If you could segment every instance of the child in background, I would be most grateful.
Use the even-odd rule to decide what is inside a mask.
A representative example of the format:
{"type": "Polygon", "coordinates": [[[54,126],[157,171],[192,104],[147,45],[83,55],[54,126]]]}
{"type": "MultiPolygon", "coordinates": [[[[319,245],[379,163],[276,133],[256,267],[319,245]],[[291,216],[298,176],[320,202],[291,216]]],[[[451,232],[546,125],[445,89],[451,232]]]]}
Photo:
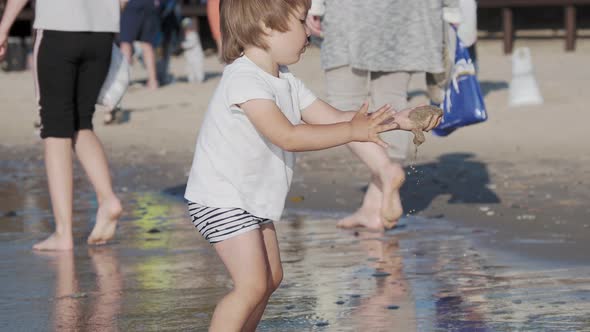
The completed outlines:
{"type": "Polygon", "coordinates": [[[203,66],[204,56],[199,35],[192,18],[184,18],[181,25],[183,29],[184,39],[181,45],[186,63],[186,69],[188,81],[192,83],[200,83],[204,81],[204,71],[203,66]]]}
{"type": "Polygon", "coordinates": [[[160,55],[157,61],[157,74],[158,80],[161,85],[167,85],[173,83],[175,80],[174,76],[169,72],[171,56],[176,52],[180,45],[182,39],[181,16],[181,1],[177,0],[159,0],[160,32],[159,51],[160,55]]]}
{"type": "MultiPolygon", "coordinates": [[[[218,302],[211,321],[210,331],[255,331],[271,295],[278,287],[283,277],[278,244],[273,222],[281,217],[292,178],[295,161],[294,152],[320,150],[353,142],[364,145],[357,147],[367,155],[379,155],[387,160],[383,147],[387,146],[379,137],[379,133],[396,129],[411,130],[415,127],[409,119],[410,110],[394,113],[387,104],[369,115],[367,102],[356,112],[342,112],[316,98],[304,84],[290,73],[286,66],[298,62],[308,43],[309,33],[305,21],[310,4],[309,0],[223,0],[220,9],[223,59],[227,63],[220,82],[214,93],[198,136],[196,150],[185,193],[192,222],[205,239],[211,243],[227,269],[234,283],[234,289],[218,302]]],[[[423,130],[429,130],[436,126],[441,118],[433,116],[423,130]]]]}

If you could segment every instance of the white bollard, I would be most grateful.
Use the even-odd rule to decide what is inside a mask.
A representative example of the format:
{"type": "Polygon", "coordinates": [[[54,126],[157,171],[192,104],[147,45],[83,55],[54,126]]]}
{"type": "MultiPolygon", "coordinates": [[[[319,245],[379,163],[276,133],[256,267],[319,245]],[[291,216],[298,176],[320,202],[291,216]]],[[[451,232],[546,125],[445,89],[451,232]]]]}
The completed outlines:
{"type": "Polygon", "coordinates": [[[533,67],[530,49],[525,47],[514,50],[512,57],[512,78],[509,91],[509,106],[514,107],[528,105],[539,105],[544,103],[533,72],[533,67]]]}

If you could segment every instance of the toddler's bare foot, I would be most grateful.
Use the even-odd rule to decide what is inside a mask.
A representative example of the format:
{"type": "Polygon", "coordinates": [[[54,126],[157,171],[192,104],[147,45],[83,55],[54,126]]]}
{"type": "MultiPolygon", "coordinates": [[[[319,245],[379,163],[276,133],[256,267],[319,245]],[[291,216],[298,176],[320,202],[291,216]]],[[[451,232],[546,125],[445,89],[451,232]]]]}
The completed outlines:
{"type": "Polygon", "coordinates": [[[114,236],[118,220],[118,218],[122,212],[121,202],[114,196],[102,202],[99,206],[96,217],[96,223],[88,239],[88,244],[95,245],[101,245],[112,239],[114,236]]]}
{"type": "Polygon", "coordinates": [[[46,239],[40,242],[36,243],[33,247],[34,250],[45,251],[58,251],[73,250],[73,238],[71,233],[67,235],[57,234],[59,233],[54,233],[46,239]]]}
{"type": "Polygon", "coordinates": [[[374,231],[384,231],[384,225],[379,216],[378,209],[371,209],[366,207],[362,207],[353,214],[338,221],[337,227],[347,229],[361,227],[374,231]]]}
{"type": "Polygon", "coordinates": [[[380,175],[380,179],[382,184],[382,191],[383,195],[382,198],[381,215],[384,228],[389,229],[393,228],[397,223],[399,219],[403,214],[403,209],[400,196],[399,191],[405,180],[405,174],[403,168],[398,163],[393,163],[384,169],[380,175]]]}

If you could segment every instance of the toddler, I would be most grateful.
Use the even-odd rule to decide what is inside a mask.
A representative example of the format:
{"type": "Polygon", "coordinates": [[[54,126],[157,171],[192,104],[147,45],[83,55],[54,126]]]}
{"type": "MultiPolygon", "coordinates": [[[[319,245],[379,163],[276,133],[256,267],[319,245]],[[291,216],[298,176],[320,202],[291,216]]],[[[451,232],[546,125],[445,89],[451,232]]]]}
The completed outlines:
{"type": "MultiPolygon", "coordinates": [[[[222,57],[227,64],[210,103],[197,139],[196,150],[185,193],[192,222],[204,238],[211,243],[231,276],[234,287],[217,305],[211,321],[210,331],[255,331],[270,296],[278,287],[283,277],[278,244],[273,222],[280,219],[292,179],[295,160],[294,152],[320,150],[354,142],[365,160],[376,161],[388,158],[383,149],[387,145],[379,137],[379,133],[396,129],[410,130],[415,129],[408,117],[410,110],[394,113],[387,104],[369,115],[367,102],[356,112],[342,112],[319,100],[285,67],[299,61],[308,43],[309,31],[304,22],[310,5],[309,0],[222,0],[220,10],[222,41],[222,57]]],[[[440,119],[433,116],[424,130],[432,129],[440,119]]],[[[375,171],[387,173],[387,169],[375,171]]]]}

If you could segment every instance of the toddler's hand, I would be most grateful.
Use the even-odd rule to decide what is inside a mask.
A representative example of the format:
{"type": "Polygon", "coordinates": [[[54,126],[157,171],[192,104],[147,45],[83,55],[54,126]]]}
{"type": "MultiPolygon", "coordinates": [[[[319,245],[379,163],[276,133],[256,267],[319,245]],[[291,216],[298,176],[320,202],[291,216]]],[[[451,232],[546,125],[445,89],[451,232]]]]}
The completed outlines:
{"type": "Polygon", "coordinates": [[[369,142],[373,142],[385,148],[389,145],[382,140],[381,140],[378,134],[382,132],[388,131],[399,128],[399,124],[391,121],[394,117],[395,114],[391,112],[391,105],[384,105],[376,111],[368,115],[368,102],[365,102],[361,107],[352,120],[350,121],[352,133],[352,137],[354,141],[369,142]]]}

